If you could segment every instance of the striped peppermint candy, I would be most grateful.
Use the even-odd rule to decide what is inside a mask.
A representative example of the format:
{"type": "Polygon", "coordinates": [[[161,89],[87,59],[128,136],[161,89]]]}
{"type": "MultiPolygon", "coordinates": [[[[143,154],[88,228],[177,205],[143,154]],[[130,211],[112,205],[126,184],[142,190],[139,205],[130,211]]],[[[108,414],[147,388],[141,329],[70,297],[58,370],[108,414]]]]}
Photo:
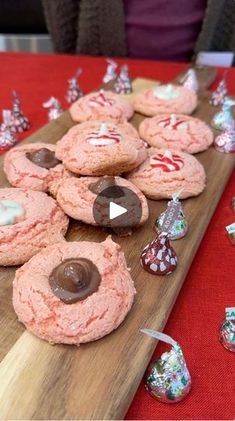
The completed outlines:
{"type": "Polygon", "coordinates": [[[171,151],[167,151],[163,154],[159,154],[151,156],[150,161],[150,166],[153,168],[157,168],[161,169],[165,172],[179,171],[184,165],[184,161],[183,158],[176,154],[172,154],[171,151]]]}
{"type": "Polygon", "coordinates": [[[114,104],[114,101],[106,96],[103,90],[100,90],[98,94],[96,94],[92,97],[90,98],[89,103],[90,106],[93,107],[102,106],[100,107],[110,106],[114,104]]]}
{"type": "Polygon", "coordinates": [[[188,124],[185,120],[178,118],[175,114],[171,114],[170,117],[160,120],[158,123],[159,126],[172,130],[184,130],[188,128],[188,124]]]}
{"type": "Polygon", "coordinates": [[[111,145],[117,143],[119,143],[121,139],[121,136],[114,127],[110,127],[110,129],[106,123],[102,123],[99,130],[94,131],[90,133],[89,134],[86,138],[86,141],[90,144],[96,146],[106,146],[111,145]]]}

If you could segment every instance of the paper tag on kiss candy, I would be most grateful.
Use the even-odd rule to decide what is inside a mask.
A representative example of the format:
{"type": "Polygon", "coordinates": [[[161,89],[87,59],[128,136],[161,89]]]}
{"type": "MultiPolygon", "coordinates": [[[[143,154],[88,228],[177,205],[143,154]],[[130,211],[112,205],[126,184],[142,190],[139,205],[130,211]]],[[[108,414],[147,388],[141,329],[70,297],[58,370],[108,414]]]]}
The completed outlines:
{"type": "Polygon", "coordinates": [[[161,332],[155,331],[151,329],[140,329],[141,332],[146,334],[147,335],[156,339],[164,342],[170,345],[176,349],[178,350],[179,348],[179,344],[172,338],[168,335],[165,334],[161,332]]]}
{"type": "Polygon", "coordinates": [[[235,320],[235,307],[228,307],[230,308],[225,308],[226,321],[227,320],[235,320]]]}
{"type": "Polygon", "coordinates": [[[167,233],[170,231],[178,217],[180,213],[181,209],[181,205],[179,201],[171,200],[168,205],[168,207],[165,213],[165,217],[164,217],[161,229],[161,231],[167,233]]]}

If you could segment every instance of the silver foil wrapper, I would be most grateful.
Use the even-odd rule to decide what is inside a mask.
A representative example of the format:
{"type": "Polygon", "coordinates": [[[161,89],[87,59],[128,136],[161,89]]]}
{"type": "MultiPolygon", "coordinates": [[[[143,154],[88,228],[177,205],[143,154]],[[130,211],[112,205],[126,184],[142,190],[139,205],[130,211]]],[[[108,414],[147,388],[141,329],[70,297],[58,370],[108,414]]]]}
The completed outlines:
{"type": "Polygon", "coordinates": [[[215,114],[211,122],[212,126],[219,130],[225,130],[234,123],[233,115],[232,114],[231,107],[235,105],[235,101],[228,97],[226,97],[224,103],[223,103],[221,111],[215,114]]]}
{"type": "Polygon", "coordinates": [[[114,88],[113,89],[115,93],[120,94],[130,94],[132,91],[132,84],[131,80],[129,76],[129,72],[128,67],[127,65],[123,65],[121,68],[120,73],[114,84],[114,88]]]}
{"type": "MultiPolygon", "coordinates": [[[[185,218],[183,211],[182,212],[181,210],[180,215],[174,223],[173,227],[171,229],[168,233],[168,238],[171,240],[176,240],[184,237],[186,234],[188,230],[188,224],[185,218]]],[[[162,212],[156,220],[155,224],[155,228],[158,234],[162,232],[162,224],[165,216],[165,212],[162,212]]]]}
{"type": "Polygon", "coordinates": [[[2,114],[3,118],[3,122],[0,127],[0,150],[3,150],[8,149],[16,144],[17,142],[15,131],[12,130],[11,122],[12,118],[12,114],[10,110],[3,110],[2,114]]]}
{"type": "Polygon", "coordinates": [[[193,68],[190,68],[186,73],[183,79],[182,84],[185,88],[192,90],[196,92],[199,90],[199,84],[196,72],[193,68]]]}
{"type": "Polygon", "coordinates": [[[116,62],[114,60],[108,59],[107,58],[107,63],[108,63],[106,72],[102,80],[103,83],[107,83],[115,79],[116,79],[117,75],[116,70],[118,66],[116,62]]]}
{"type": "Polygon", "coordinates": [[[234,153],[235,151],[235,121],[233,120],[228,126],[225,131],[215,138],[214,142],[214,146],[217,151],[224,153],[234,153]]]}
{"type": "Polygon", "coordinates": [[[50,97],[49,100],[46,101],[42,104],[43,108],[49,109],[48,110],[48,121],[51,121],[56,119],[61,116],[61,115],[63,112],[63,110],[60,103],[58,99],[54,97],[50,97]]]}
{"type": "Polygon", "coordinates": [[[78,78],[81,74],[82,73],[82,69],[80,67],[77,71],[75,76],[68,80],[68,89],[65,98],[69,104],[73,103],[84,95],[83,91],[82,91],[78,82],[78,78]]]}
{"type": "MultiPolygon", "coordinates": [[[[186,234],[188,230],[188,224],[184,213],[181,204],[177,198],[177,203],[179,203],[180,205],[180,211],[177,218],[174,222],[172,227],[171,228],[168,233],[168,238],[171,240],[176,240],[184,237],[186,234]]],[[[156,220],[155,222],[155,226],[156,232],[160,234],[162,231],[162,227],[166,211],[163,211],[156,220]]],[[[169,201],[167,206],[171,206],[169,205],[174,201],[169,201]]]]}
{"type": "Polygon", "coordinates": [[[147,373],[146,382],[146,388],[151,395],[158,400],[165,403],[175,403],[181,401],[186,396],[187,396],[191,388],[191,377],[189,372],[180,346],[178,344],[177,348],[174,347],[168,352],[163,353],[161,357],[150,365],[147,373]]]}
{"type": "Polygon", "coordinates": [[[29,120],[28,119],[24,114],[21,108],[21,103],[19,98],[15,91],[12,92],[13,102],[11,116],[11,130],[16,133],[17,132],[21,133],[21,132],[29,130],[30,126],[29,120]]]}
{"type": "Polygon", "coordinates": [[[215,106],[219,106],[223,105],[224,102],[227,95],[227,87],[225,79],[222,79],[218,85],[215,91],[212,93],[210,101],[209,101],[211,105],[215,106]]]}
{"type": "Polygon", "coordinates": [[[224,320],[224,321],[221,326],[219,335],[219,339],[221,343],[226,349],[230,351],[235,352],[235,320],[224,320]]]}

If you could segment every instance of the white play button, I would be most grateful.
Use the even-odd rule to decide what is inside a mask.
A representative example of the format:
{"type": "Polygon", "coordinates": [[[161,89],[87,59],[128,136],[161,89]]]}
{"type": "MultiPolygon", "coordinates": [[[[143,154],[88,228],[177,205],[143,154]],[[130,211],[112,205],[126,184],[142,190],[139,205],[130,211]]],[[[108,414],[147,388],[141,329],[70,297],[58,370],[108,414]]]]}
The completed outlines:
{"type": "Polygon", "coordinates": [[[114,230],[118,229],[129,228],[139,225],[141,219],[142,213],[142,204],[137,194],[131,190],[125,187],[114,184],[105,188],[99,192],[93,206],[93,213],[94,219],[97,225],[100,226],[114,229],[114,230]]]}
{"type": "Polygon", "coordinates": [[[109,219],[112,220],[115,218],[120,217],[118,216],[122,215],[128,211],[127,209],[111,201],[109,204],[109,219]]]}

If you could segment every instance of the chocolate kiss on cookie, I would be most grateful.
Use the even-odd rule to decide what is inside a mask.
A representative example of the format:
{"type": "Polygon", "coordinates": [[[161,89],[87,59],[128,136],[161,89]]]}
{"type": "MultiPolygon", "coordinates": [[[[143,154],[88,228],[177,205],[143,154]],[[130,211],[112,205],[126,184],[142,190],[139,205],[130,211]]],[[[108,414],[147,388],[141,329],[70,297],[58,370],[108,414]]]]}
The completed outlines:
{"type": "Polygon", "coordinates": [[[115,177],[111,176],[105,176],[101,178],[96,182],[95,183],[91,183],[88,187],[91,192],[97,195],[100,195],[106,197],[112,198],[116,198],[125,196],[125,194],[122,189],[118,186],[115,180],[115,177]]]}
{"type": "Polygon", "coordinates": [[[99,272],[96,266],[89,259],[83,258],[70,258],[72,259],[67,259],[57,266],[53,270],[49,277],[49,283],[52,290],[54,294],[62,301],[66,304],[71,304],[83,300],[98,290],[101,281],[101,277],[99,272]]]}
{"type": "Polygon", "coordinates": [[[167,275],[171,273],[176,269],[177,265],[177,257],[175,252],[171,245],[166,233],[162,233],[154,240],[145,247],[141,255],[140,261],[143,268],[150,273],[156,275],[167,275]]]}
{"type": "Polygon", "coordinates": [[[37,166],[48,169],[53,168],[62,162],[55,157],[55,152],[50,150],[46,148],[42,148],[32,152],[26,152],[26,157],[37,166]]]}

